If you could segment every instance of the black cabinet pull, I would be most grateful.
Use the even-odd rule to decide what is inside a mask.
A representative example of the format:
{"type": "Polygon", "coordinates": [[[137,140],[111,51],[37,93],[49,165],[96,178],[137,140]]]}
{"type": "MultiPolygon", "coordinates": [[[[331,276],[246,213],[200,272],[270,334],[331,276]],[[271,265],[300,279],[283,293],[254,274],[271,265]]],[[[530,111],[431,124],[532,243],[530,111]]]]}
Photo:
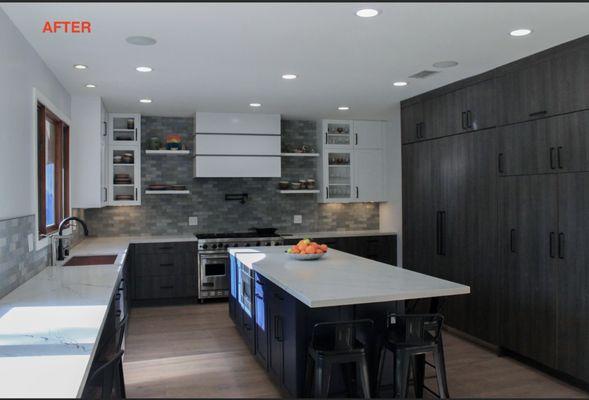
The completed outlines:
{"type": "Polygon", "coordinates": [[[326,198],[329,198],[329,187],[326,186],[326,198]]]}
{"type": "Polygon", "coordinates": [[[174,263],[162,263],[158,265],[160,265],[160,267],[170,267],[174,266],[174,263]]]}
{"type": "Polygon", "coordinates": [[[137,128],[135,128],[135,131],[134,140],[137,141],[137,128]]]}
{"type": "Polygon", "coordinates": [[[274,317],[274,337],[278,342],[282,342],[284,339],[283,332],[282,319],[280,316],[276,315],[274,317]]]}
{"type": "Polygon", "coordinates": [[[510,232],[510,252],[512,253],[516,253],[515,246],[515,234],[516,230],[515,229],[511,229],[510,232]]]}
{"type": "Polygon", "coordinates": [[[107,136],[108,131],[107,126],[107,122],[105,121],[103,122],[104,126],[104,132],[102,136],[107,136]]]}
{"type": "Polygon", "coordinates": [[[328,144],[328,134],[329,133],[325,132],[325,144],[328,144]]]}
{"type": "Polygon", "coordinates": [[[533,112],[529,114],[530,117],[541,116],[547,114],[547,111],[546,110],[542,110],[542,111],[533,112]]]}
{"type": "Polygon", "coordinates": [[[160,289],[172,289],[175,287],[172,285],[167,285],[163,286],[160,286],[160,289]]]}
{"type": "Polygon", "coordinates": [[[503,161],[504,155],[503,153],[499,153],[498,156],[498,172],[502,174],[504,173],[503,161]]]}
{"type": "Polygon", "coordinates": [[[472,113],[469,109],[467,112],[467,128],[471,129],[473,128],[472,117],[472,113]]]}
{"type": "Polygon", "coordinates": [[[139,189],[135,188],[135,200],[138,200],[138,190],[139,189]]]}
{"type": "Polygon", "coordinates": [[[359,198],[359,187],[357,186],[355,187],[356,191],[356,198],[359,198]]]}
{"type": "Polygon", "coordinates": [[[358,145],[358,133],[355,133],[355,145],[358,145]]]}
{"type": "Polygon", "coordinates": [[[263,301],[264,299],[260,294],[256,293],[255,296],[256,298],[263,301]]]}
{"type": "Polygon", "coordinates": [[[558,249],[558,256],[560,259],[564,259],[565,257],[565,234],[561,232],[560,234],[559,232],[558,249]]]}
{"type": "Polygon", "coordinates": [[[555,148],[551,146],[549,155],[550,157],[550,167],[551,169],[555,169],[555,148]]]}
{"type": "Polygon", "coordinates": [[[417,139],[421,138],[420,135],[420,123],[416,123],[416,137],[417,139]]]}
{"type": "Polygon", "coordinates": [[[462,114],[461,122],[462,124],[462,129],[465,130],[467,129],[467,113],[463,111],[462,114]]]}
{"type": "Polygon", "coordinates": [[[561,152],[563,148],[562,146],[558,146],[557,149],[557,165],[559,169],[563,169],[562,162],[561,152]]]}
{"type": "Polygon", "coordinates": [[[549,254],[550,258],[554,258],[555,257],[554,250],[554,246],[555,232],[550,232],[549,239],[549,254]]]}

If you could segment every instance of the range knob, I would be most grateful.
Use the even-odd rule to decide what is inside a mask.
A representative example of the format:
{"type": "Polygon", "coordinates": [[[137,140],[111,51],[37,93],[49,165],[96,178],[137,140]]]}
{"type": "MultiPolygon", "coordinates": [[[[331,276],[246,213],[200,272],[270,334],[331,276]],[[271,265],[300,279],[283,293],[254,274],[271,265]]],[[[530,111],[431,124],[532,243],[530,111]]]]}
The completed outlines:
{"type": "Polygon", "coordinates": [[[246,247],[249,247],[250,245],[249,241],[247,244],[246,242],[246,247]]]}
{"type": "Polygon", "coordinates": [[[259,242],[258,240],[256,243],[256,246],[260,246],[261,244],[260,240],[259,242]]]}
{"type": "Polygon", "coordinates": [[[208,247],[208,245],[207,244],[203,244],[202,247],[202,249],[206,250],[208,247]]]}
{"type": "Polygon", "coordinates": [[[211,249],[216,249],[217,247],[216,243],[215,245],[214,243],[211,247],[213,248],[211,249]]]}

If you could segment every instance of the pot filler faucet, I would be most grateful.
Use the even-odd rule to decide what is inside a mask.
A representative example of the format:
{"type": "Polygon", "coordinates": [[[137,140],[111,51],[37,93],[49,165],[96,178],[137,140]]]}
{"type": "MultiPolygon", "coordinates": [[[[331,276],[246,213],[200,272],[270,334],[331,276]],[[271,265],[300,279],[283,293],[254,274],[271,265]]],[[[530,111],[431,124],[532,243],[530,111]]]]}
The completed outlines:
{"type": "Polygon", "coordinates": [[[69,256],[69,244],[64,245],[64,237],[62,236],[62,232],[65,227],[65,224],[70,221],[75,221],[79,222],[82,226],[84,230],[84,236],[88,236],[89,232],[86,223],[82,219],[75,217],[68,217],[61,222],[58,229],[58,237],[57,258],[60,261],[65,259],[65,256],[69,256]]]}

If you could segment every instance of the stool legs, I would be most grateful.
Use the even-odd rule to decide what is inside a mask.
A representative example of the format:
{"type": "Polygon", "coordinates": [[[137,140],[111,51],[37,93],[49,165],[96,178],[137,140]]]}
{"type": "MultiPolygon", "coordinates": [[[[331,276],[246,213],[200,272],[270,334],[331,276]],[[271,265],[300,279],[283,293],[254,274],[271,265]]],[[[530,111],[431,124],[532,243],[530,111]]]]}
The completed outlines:
{"type": "Polygon", "coordinates": [[[327,398],[329,391],[330,382],[331,378],[331,363],[320,359],[316,361],[315,371],[314,388],[314,398],[327,398]]]}
{"type": "Polygon", "coordinates": [[[425,373],[425,354],[418,354],[414,356],[413,365],[414,390],[416,398],[423,398],[423,388],[425,373]]]}
{"type": "Polygon", "coordinates": [[[394,398],[407,398],[407,393],[409,370],[410,358],[408,357],[400,351],[396,351],[395,354],[395,374],[394,378],[395,382],[395,389],[394,398]]]}
{"type": "MultiPolygon", "coordinates": [[[[381,345],[379,352],[379,361],[377,371],[376,381],[374,391],[374,393],[376,397],[380,397],[380,388],[382,384],[382,378],[384,371],[386,355],[387,351],[385,347],[381,345]]],[[[394,370],[393,373],[394,375],[394,370]]]]}
{"type": "Polygon", "coordinates": [[[434,359],[436,372],[436,376],[438,385],[438,390],[440,398],[445,399],[449,398],[449,393],[446,374],[443,347],[440,337],[440,340],[434,351],[434,359]]]}
{"type": "Polygon", "coordinates": [[[360,378],[362,389],[363,395],[365,399],[370,399],[370,387],[368,369],[366,360],[362,359],[356,363],[356,375],[360,378]]]}

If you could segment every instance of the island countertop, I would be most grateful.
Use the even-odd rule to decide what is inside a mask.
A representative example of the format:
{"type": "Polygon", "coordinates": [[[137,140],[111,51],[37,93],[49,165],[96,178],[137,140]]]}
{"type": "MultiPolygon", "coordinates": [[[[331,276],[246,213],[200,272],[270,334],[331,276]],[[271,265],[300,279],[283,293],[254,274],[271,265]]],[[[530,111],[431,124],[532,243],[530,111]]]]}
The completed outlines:
{"type": "Polygon", "coordinates": [[[241,263],[259,273],[310,308],[360,304],[414,299],[466,294],[470,293],[470,288],[464,285],[437,278],[331,249],[320,260],[310,261],[302,261],[294,260],[285,253],[289,246],[236,248],[229,249],[230,254],[235,256],[241,263]]]}

